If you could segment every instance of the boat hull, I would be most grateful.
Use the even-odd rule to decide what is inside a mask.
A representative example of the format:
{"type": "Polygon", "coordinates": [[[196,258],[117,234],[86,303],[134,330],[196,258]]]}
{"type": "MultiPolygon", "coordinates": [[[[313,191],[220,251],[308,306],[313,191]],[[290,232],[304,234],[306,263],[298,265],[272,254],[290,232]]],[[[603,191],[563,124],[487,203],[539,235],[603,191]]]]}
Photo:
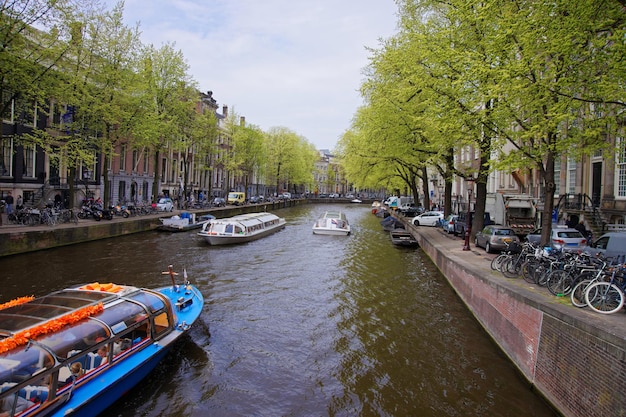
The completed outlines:
{"type": "Polygon", "coordinates": [[[164,224],[157,227],[157,230],[161,231],[178,233],[176,232],[184,232],[197,229],[201,229],[207,221],[203,221],[201,222],[179,226],[177,225],[166,225],[164,224]]]}
{"type": "Polygon", "coordinates": [[[348,230],[342,229],[335,229],[320,227],[314,227],[313,230],[313,234],[320,235],[326,235],[345,236],[349,235],[350,231],[348,228],[348,230]]]}
{"type": "Polygon", "coordinates": [[[350,234],[351,228],[345,214],[339,211],[327,211],[315,222],[312,228],[313,234],[321,235],[325,235],[346,236],[350,234]]]}
{"type": "Polygon", "coordinates": [[[390,231],[390,237],[393,244],[397,246],[402,246],[411,247],[418,246],[419,242],[412,236],[410,232],[409,232],[404,229],[398,229],[390,231]]]}
{"type": "Polygon", "coordinates": [[[274,227],[266,229],[257,233],[239,236],[229,236],[211,235],[204,233],[198,233],[199,236],[203,237],[206,242],[211,245],[227,245],[240,244],[249,242],[257,240],[277,232],[285,227],[285,223],[283,223],[274,227]]]}

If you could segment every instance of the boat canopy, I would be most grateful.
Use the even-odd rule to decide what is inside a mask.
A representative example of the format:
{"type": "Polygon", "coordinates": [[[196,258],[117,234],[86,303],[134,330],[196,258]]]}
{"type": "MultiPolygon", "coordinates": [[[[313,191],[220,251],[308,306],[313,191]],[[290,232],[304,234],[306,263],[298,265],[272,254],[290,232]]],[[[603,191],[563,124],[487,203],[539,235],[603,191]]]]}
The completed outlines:
{"type": "Polygon", "coordinates": [[[78,288],[63,290],[44,297],[37,298],[23,304],[16,305],[0,310],[0,340],[7,340],[16,335],[33,333],[25,344],[16,343],[15,347],[0,354],[0,385],[7,383],[15,383],[29,378],[61,363],[74,356],[93,349],[116,335],[147,321],[151,315],[160,315],[167,307],[162,295],[153,291],[124,286],[116,293],[104,291],[91,291],[78,288]],[[100,304],[104,305],[97,313],[74,322],[65,319],[81,309],[100,304]],[[49,328],[54,330],[38,332],[43,328],[49,328]]]}

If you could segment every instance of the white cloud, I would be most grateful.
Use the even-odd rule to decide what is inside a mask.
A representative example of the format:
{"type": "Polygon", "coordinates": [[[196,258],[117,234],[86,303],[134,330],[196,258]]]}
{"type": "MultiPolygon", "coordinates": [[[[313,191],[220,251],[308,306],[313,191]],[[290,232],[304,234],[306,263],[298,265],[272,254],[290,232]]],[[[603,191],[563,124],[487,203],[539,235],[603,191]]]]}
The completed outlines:
{"type": "Polygon", "coordinates": [[[309,2],[293,0],[155,0],[126,0],[124,16],[129,25],[139,21],[143,42],[158,47],[166,42],[174,42],[183,53],[190,67],[190,72],[202,91],[211,90],[221,106],[226,104],[249,122],[266,130],[274,126],[284,126],[305,137],[318,148],[333,148],[341,134],[350,127],[350,122],[361,101],[358,90],[363,79],[362,70],[368,63],[367,47],[380,48],[379,39],[389,37],[396,32],[396,7],[393,0],[320,0],[309,2]]]}

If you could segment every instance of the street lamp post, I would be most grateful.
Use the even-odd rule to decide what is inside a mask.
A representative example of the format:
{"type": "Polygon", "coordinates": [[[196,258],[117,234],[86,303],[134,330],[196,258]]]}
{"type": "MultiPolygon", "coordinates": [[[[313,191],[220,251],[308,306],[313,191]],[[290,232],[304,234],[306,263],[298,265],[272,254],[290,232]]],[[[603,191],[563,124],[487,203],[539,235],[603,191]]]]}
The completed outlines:
{"type": "Polygon", "coordinates": [[[439,200],[439,205],[440,211],[443,211],[444,204],[445,204],[443,192],[444,192],[444,185],[440,182],[439,181],[437,186],[438,190],[439,200]]]}
{"type": "Polygon", "coordinates": [[[472,222],[471,215],[471,198],[473,190],[473,180],[467,178],[468,196],[467,209],[467,213],[465,221],[465,238],[464,245],[462,250],[467,251],[471,250],[470,245],[470,238],[472,222]]]}
{"type": "Polygon", "coordinates": [[[90,192],[88,186],[88,184],[92,177],[92,171],[88,169],[85,169],[83,172],[83,180],[85,187],[85,194],[86,198],[90,198],[90,192]]]}

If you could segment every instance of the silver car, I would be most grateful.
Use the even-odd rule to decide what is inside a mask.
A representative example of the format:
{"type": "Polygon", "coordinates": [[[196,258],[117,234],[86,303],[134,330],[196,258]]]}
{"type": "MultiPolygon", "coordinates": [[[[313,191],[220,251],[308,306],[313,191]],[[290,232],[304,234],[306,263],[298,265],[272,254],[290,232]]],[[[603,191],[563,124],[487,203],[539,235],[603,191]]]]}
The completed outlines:
{"type": "Polygon", "coordinates": [[[508,245],[514,242],[519,243],[520,241],[514,230],[505,226],[489,225],[475,235],[475,246],[480,247],[484,247],[487,253],[490,253],[494,251],[501,251],[507,249],[508,245]]]}
{"type": "MultiPolygon", "coordinates": [[[[577,251],[585,249],[587,246],[587,239],[578,230],[571,228],[565,228],[553,227],[551,231],[550,240],[550,244],[553,248],[560,249],[564,251],[577,251]]],[[[527,240],[535,245],[539,244],[541,237],[542,229],[538,229],[527,235],[527,240]]]]}
{"type": "Polygon", "coordinates": [[[443,230],[447,233],[449,234],[454,233],[456,220],[458,219],[458,215],[451,214],[444,220],[443,225],[443,230]]]}

